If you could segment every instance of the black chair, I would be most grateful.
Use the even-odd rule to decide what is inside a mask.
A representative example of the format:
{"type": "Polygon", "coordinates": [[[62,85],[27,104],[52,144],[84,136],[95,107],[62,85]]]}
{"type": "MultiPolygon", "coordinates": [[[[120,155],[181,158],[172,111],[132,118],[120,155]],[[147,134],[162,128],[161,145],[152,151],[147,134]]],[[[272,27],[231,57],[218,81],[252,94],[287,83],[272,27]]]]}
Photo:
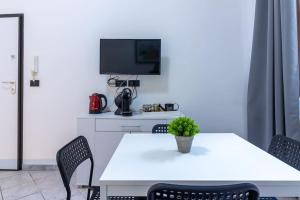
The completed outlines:
{"type": "Polygon", "coordinates": [[[247,183],[238,184],[234,185],[214,186],[192,186],[182,185],[164,184],[155,184],[148,190],[147,199],[148,200],[204,200],[257,200],[259,197],[259,193],[258,189],[255,185],[247,183]]]}
{"type": "Polygon", "coordinates": [[[76,169],[80,164],[89,159],[91,163],[90,174],[88,186],[87,200],[96,200],[100,199],[100,187],[98,186],[92,186],[92,179],[94,164],[93,157],[87,141],[85,137],[81,136],[79,136],[63,147],[57,152],[56,157],[58,167],[65,187],[67,192],[67,200],[71,199],[70,181],[73,174],[76,169]],[[91,194],[90,196],[91,192],[92,190],[92,196],[91,194]]]}
{"type": "Polygon", "coordinates": [[[277,135],[272,138],[272,139],[268,152],[275,157],[279,159],[289,165],[300,171],[300,142],[297,141],[287,137],[281,135],[277,135]]]}
{"type": "Polygon", "coordinates": [[[168,124],[158,124],[154,125],[152,129],[152,133],[157,134],[164,134],[168,133],[168,124]]]}
{"type": "MultiPolygon", "coordinates": [[[[271,143],[269,147],[268,152],[269,153],[275,157],[298,170],[300,170],[300,142],[297,141],[282,135],[277,135],[272,138],[272,139],[271,143]]],[[[261,197],[260,200],[277,200],[277,198],[275,197],[261,197]]]]}

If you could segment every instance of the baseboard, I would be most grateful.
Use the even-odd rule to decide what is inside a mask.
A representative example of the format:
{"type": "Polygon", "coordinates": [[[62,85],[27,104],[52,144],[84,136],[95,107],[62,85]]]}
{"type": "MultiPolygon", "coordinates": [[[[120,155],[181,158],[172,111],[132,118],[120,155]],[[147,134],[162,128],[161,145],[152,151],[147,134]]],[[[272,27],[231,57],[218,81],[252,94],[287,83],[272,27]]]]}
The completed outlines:
{"type": "Polygon", "coordinates": [[[48,159],[37,159],[33,160],[29,159],[25,159],[24,161],[23,159],[23,165],[56,165],[56,160],[48,159]]]}
{"type": "Polygon", "coordinates": [[[43,159],[39,160],[24,160],[23,163],[23,170],[57,170],[57,165],[55,160],[50,160],[43,159]]]}
{"type": "Polygon", "coordinates": [[[23,169],[21,170],[28,171],[47,171],[58,170],[58,167],[55,165],[23,165],[23,169]]]}

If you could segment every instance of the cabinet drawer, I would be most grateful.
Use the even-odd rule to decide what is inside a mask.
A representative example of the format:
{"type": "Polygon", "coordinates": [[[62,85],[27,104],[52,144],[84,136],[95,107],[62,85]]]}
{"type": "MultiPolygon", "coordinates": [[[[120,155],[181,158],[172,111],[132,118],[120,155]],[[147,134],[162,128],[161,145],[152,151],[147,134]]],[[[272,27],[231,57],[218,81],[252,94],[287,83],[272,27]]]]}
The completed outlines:
{"type": "Polygon", "coordinates": [[[122,120],[108,119],[96,119],[96,131],[102,132],[150,132],[152,131],[152,127],[156,124],[163,124],[167,122],[166,120],[130,120],[126,119],[122,120]]]}

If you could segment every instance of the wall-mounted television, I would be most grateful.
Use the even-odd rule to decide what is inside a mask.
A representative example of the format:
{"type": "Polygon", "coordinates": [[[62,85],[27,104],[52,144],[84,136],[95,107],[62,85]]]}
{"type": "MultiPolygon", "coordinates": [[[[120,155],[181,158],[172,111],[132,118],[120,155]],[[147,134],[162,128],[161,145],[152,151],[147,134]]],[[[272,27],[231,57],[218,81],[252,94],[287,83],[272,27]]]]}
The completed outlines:
{"type": "Polygon", "coordinates": [[[161,67],[161,39],[100,39],[100,74],[113,74],[136,75],[160,75],[161,67]]]}

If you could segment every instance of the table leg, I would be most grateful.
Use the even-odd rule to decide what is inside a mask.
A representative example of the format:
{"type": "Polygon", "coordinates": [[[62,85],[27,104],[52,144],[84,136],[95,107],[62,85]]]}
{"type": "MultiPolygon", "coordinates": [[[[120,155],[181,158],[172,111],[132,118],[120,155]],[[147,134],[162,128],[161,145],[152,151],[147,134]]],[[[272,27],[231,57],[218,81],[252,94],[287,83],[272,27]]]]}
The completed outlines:
{"type": "Polygon", "coordinates": [[[108,199],[107,196],[107,185],[100,185],[100,200],[107,200],[108,199]]]}

